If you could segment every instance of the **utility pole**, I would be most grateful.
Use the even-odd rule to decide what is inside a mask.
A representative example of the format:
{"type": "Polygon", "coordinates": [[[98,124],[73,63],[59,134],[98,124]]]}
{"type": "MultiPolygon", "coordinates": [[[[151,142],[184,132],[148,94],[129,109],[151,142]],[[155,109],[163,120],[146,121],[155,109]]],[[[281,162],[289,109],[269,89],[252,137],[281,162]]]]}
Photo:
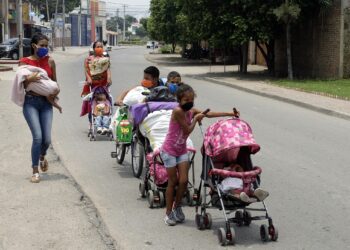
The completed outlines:
{"type": "Polygon", "coordinates": [[[63,5],[62,8],[63,9],[62,12],[63,12],[62,14],[63,18],[62,16],[63,22],[62,37],[62,51],[65,51],[65,0],[61,0],[63,1],[62,4],[63,5]]]}
{"type": "Polygon", "coordinates": [[[82,33],[82,1],[80,0],[80,9],[78,19],[78,34],[79,38],[78,40],[79,46],[82,46],[82,41],[81,37],[82,33]]]}
{"type": "Polygon", "coordinates": [[[9,38],[9,30],[8,13],[8,0],[4,0],[3,2],[4,4],[3,8],[4,26],[4,40],[8,40],[9,38]]]}
{"type": "Polygon", "coordinates": [[[126,25],[125,14],[125,10],[126,6],[124,3],[123,7],[123,11],[124,9],[123,14],[124,14],[123,17],[124,15],[123,28],[123,41],[125,41],[125,29],[126,25]]]}
{"type": "Polygon", "coordinates": [[[22,11],[22,0],[18,0],[17,9],[17,33],[19,40],[19,59],[23,57],[23,28],[22,11]]]}
{"type": "Polygon", "coordinates": [[[118,47],[119,45],[118,39],[119,37],[118,33],[119,25],[118,23],[119,19],[119,9],[117,8],[116,23],[116,30],[117,34],[116,43],[118,47]]]}
{"type": "Polygon", "coordinates": [[[56,45],[54,40],[56,40],[56,22],[57,18],[58,6],[58,1],[60,0],[56,0],[55,14],[54,19],[52,30],[53,34],[52,32],[53,47],[57,46],[56,45]]]}
{"type": "Polygon", "coordinates": [[[47,18],[47,22],[51,21],[50,20],[49,11],[48,0],[46,0],[46,4],[47,18]]]}

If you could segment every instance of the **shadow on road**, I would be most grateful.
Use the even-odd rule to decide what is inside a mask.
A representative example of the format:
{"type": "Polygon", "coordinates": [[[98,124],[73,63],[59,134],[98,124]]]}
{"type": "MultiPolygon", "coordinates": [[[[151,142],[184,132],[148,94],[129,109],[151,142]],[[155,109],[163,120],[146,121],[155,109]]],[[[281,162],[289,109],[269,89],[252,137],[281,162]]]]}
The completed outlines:
{"type": "Polygon", "coordinates": [[[131,179],[132,178],[136,178],[133,175],[131,167],[131,163],[129,161],[125,161],[124,160],[123,165],[121,165],[117,163],[113,166],[113,170],[114,169],[118,172],[119,176],[123,178],[127,178],[131,179]]]}

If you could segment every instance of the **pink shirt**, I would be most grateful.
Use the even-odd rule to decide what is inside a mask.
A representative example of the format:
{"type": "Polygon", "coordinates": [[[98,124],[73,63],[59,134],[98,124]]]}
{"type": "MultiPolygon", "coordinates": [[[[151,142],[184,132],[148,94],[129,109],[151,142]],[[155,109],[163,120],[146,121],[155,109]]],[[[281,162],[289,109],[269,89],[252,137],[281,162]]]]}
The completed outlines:
{"type": "MultiPolygon", "coordinates": [[[[187,153],[187,139],[189,136],[189,134],[184,134],[184,133],[179,123],[172,119],[171,118],[169,125],[168,133],[167,134],[164,142],[162,146],[162,151],[172,156],[173,156],[177,157],[187,153]]],[[[192,112],[188,111],[185,115],[187,124],[189,125],[191,124],[192,116],[192,112]]]]}

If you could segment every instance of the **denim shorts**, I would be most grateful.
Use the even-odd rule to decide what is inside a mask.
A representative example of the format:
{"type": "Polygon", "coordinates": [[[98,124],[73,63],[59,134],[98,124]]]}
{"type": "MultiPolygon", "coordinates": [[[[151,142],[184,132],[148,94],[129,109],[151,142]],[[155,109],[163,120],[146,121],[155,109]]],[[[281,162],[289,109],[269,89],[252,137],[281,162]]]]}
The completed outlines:
{"type": "Polygon", "coordinates": [[[165,167],[167,168],[176,167],[177,165],[178,164],[184,162],[189,161],[189,158],[188,153],[186,153],[180,156],[174,156],[170,155],[167,153],[161,150],[160,155],[165,167]]]}

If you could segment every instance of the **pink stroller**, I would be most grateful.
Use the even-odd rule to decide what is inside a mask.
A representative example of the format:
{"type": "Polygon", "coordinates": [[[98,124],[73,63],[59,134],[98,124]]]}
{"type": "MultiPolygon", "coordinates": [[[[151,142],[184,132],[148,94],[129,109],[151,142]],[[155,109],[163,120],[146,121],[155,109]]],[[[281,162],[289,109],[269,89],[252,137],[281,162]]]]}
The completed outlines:
{"type": "MultiPolygon", "coordinates": [[[[157,149],[152,152],[148,153],[146,157],[146,172],[144,177],[139,185],[140,196],[144,198],[147,197],[150,208],[159,207],[165,207],[165,192],[167,187],[168,175],[166,169],[160,156],[160,151],[161,150],[157,149]]],[[[190,161],[190,165],[192,169],[192,182],[188,182],[188,188],[184,198],[189,206],[193,206],[196,198],[195,194],[197,191],[194,187],[195,183],[194,160],[195,155],[196,151],[194,148],[188,148],[189,157],[190,161]]]]}
{"type": "MultiPolygon", "coordinates": [[[[209,208],[217,208],[223,211],[226,227],[218,229],[218,237],[220,245],[235,244],[235,234],[234,229],[230,224],[235,223],[239,226],[249,226],[253,220],[268,220],[268,226],[264,224],[260,226],[260,234],[262,241],[266,241],[270,239],[276,241],[278,237],[278,233],[277,229],[273,224],[272,219],[268,214],[264,201],[261,201],[263,208],[259,209],[255,208],[248,208],[251,203],[245,202],[238,198],[230,192],[224,192],[221,184],[225,178],[234,178],[241,181],[242,185],[239,192],[244,192],[250,196],[253,196],[253,190],[259,187],[260,181],[261,168],[253,166],[250,155],[256,153],[260,150],[260,146],[255,142],[250,126],[242,120],[235,118],[229,118],[231,119],[221,120],[210,126],[207,130],[204,137],[204,144],[202,150],[203,157],[202,164],[202,172],[200,184],[198,190],[200,197],[196,205],[196,215],[195,219],[198,229],[202,230],[211,228],[212,222],[211,215],[205,211],[209,208]],[[242,172],[236,172],[223,169],[224,167],[231,164],[238,164],[245,170],[242,172]],[[249,211],[257,211],[264,212],[264,216],[252,216],[249,211]],[[235,216],[229,219],[228,215],[235,211],[235,216]],[[206,200],[210,197],[209,201],[206,200]]],[[[260,202],[258,199],[251,198],[251,201],[260,202]]]]}

